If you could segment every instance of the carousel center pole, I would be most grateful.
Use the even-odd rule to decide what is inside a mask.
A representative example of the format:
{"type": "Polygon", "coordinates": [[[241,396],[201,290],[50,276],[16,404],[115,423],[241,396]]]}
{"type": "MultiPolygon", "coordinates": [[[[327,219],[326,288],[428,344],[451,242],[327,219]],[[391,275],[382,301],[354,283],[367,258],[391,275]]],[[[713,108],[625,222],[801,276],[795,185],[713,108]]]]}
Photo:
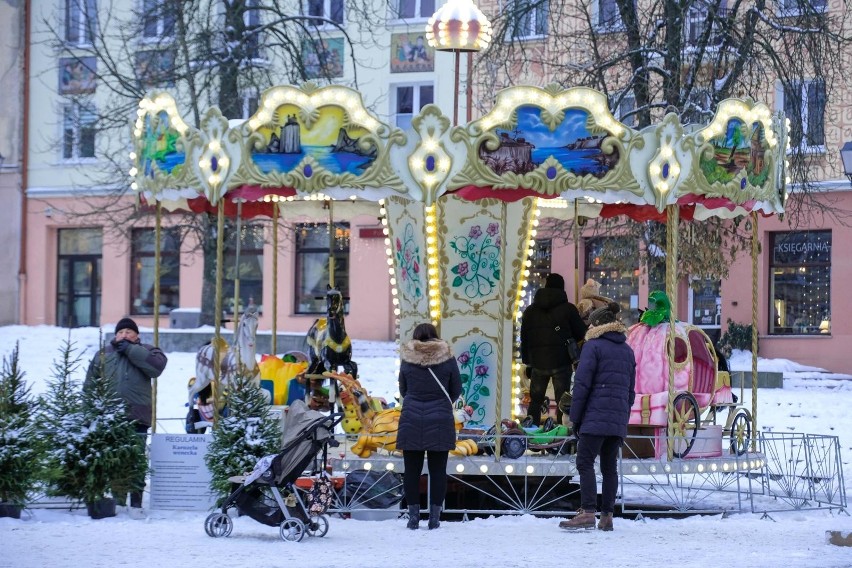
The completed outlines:
{"type": "MultiPolygon", "coordinates": [[[[240,259],[242,235],[242,225],[241,221],[242,207],[243,199],[237,199],[237,217],[235,253],[234,272],[234,290],[233,313],[233,322],[234,336],[236,339],[237,329],[237,324],[241,313],[240,306],[240,259]]],[[[236,358],[235,359],[238,370],[241,366],[240,349],[235,349],[236,358]]]]}
{"type": "Polygon", "coordinates": [[[673,404],[675,397],[675,371],[674,366],[676,329],[675,325],[677,310],[677,279],[678,233],[679,210],[677,204],[667,206],[667,219],[666,228],[667,234],[666,269],[666,287],[671,306],[669,321],[669,339],[667,343],[668,369],[668,379],[667,460],[672,461],[674,452],[675,419],[675,410],[673,404]]]}
{"type": "Polygon", "coordinates": [[[218,426],[219,416],[219,407],[222,400],[222,392],[219,384],[221,372],[221,351],[220,347],[221,339],[222,296],[224,224],[224,201],[220,199],[218,206],[217,221],[216,278],[214,309],[214,344],[213,371],[214,397],[214,428],[218,426]]]}
{"type": "MultiPolygon", "coordinates": [[[[155,267],[154,290],[153,339],[153,345],[158,348],[160,302],[161,254],[162,214],[162,205],[158,199],[156,206],[155,227],[155,267]]],[[[157,402],[158,380],[156,376],[152,378],[152,417],[151,428],[152,434],[156,433],[157,417],[157,402]]]]}
{"type": "Polygon", "coordinates": [[[752,261],[752,365],[752,431],[751,450],[755,453],[757,444],[757,402],[758,380],[757,360],[758,346],[758,330],[757,326],[758,316],[758,251],[758,217],[755,211],[751,213],[752,233],[752,245],[751,249],[752,261]]]}

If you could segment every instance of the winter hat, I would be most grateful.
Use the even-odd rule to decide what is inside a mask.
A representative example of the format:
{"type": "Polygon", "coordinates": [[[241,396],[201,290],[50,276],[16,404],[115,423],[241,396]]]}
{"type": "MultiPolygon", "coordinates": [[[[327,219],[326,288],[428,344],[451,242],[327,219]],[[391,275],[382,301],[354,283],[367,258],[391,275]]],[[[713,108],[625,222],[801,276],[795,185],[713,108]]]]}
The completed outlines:
{"type": "Polygon", "coordinates": [[[129,329],[133,331],[138,334],[139,330],[135,321],[130,318],[126,317],[120,320],[116,325],[115,330],[115,334],[124,329],[129,329]]]}
{"type": "Polygon", "coordinates": [[[616,314],[620,311],[620,306],[614,302],[607,307],[599,308],[592,312],[589,318],[589,325],[595,327],[617,322],[616,314]],[[619,309],[613,309],[617,307],[619,309]]]}
{"type": "Polygon", "coordinates": [[[545,288],[553,289],[557,289],[564,290],[564,278],[560,274],[556,273],[550,273],[546,278],[545,284],[545,288]]]}

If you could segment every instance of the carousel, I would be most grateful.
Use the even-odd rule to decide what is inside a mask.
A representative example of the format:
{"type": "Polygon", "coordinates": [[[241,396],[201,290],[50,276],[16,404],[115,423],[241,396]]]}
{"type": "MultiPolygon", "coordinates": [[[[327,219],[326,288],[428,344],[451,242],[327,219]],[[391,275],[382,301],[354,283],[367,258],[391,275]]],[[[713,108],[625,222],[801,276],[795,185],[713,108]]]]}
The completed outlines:
{"type": "MultiPolygon", "coordinates": [[[[323,203],[373,210],[383,224],[398,339],[408,338],[417,324],[430,320],[454,349],[463,380],[463,400],[458,412],[459,442],[447,468],[451,477],[446,512],[559,514],[574,509],[567,503],[578,495],[573,457],[563,435],[522,429],[522,370],[518,350],[518,329],[537,228],[542,216],[568,220],[621,217],[667,222],[666,288],[649,307],[671,310],[664,318],[631,327],[629,340],[637,354],[637,395],[630,422],[640,434],[626,445],[620,462],[626,495],[633,483],[668,487],[685,482],[723,491],[766,465],[757,445],[757,389],[754,383],[750,401],[732,395],[729,376],[719,372],[712,344],[700,329],[677,320],[678,221],[746,217],[754,232],[752,256],[756,268],[758,219],[784,212],[787,125],[783,115],[747,98],[721,101],[710,123],[683,125],[673,113],[641,131],[622,124],[611,114],[604,94],[585,87],[512,87],[497,93],[492,110],[477,120],[456,126],[435,104],[424,107],[405,131],[384,123],[365,108],[360,93],[342,86],[277,86],[264,91],[256,114],[245,121],[227,121],[216,107],[208,110],[197,129],[186,123],[170,93],[154,92],[140,102],[134,134],[132,186],[148,204],[156,204],[158,232],[162,212],[177,209],[217,212],[220,227],[226,215],[244,216],[247,211],[277,220],[323,203]]],[[[366,469],[393,477],[403,470],[401,455],[394,452],[396,409],[353,402],[364,390],[346,357],[321,364],[352,426],[340,435],[343,451],[333,464],[335,476],[366,469]]],[[[220,379],[219,357],[212,355],[212,383],[220,379]]],[[[336,313],[329,297],[329,328],[336,313]]],[[[216,310],[221,313],[222,298],[217,285],[216,310]]],[[[756,320],[757,287],[754,283],[753,313],[756,320]]],[[[757,378],[756,347],[751,374],[757,378]]],[[[355,506],[344,497],[341,508],[355,506]]]]}

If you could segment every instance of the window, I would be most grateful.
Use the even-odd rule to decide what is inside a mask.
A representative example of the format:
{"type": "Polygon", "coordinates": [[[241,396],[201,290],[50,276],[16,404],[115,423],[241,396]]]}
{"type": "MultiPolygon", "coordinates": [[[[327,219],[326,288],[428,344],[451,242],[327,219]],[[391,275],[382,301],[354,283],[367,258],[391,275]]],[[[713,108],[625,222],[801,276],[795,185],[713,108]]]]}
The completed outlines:
{"type": "Polygon", "coordinates": [[[243,14],[243,18],[245,26],[245,47],[246,57],[253,60],[262,59],[261,46],[263,45],[261,29],[261,11],[257,8],[260,4],[261,0],[246,0],[246,9],[243,14]]]}
{"type": "Polygon", "coordinates": [[[522,297],[525,307],[530,305],[538,289],[544,286],[546,276],[551,272],[552,252],[552,239],[534,239],[534,245],[533,252],[530,257],[531,265],[529,271],[531,272],[527,278],[527,285],[524,290],[522,297]]]}
{"type": "Polygon", "coordinates": [[[632,239],[624,237],[599,237],[585,240],[585,270],[584,281],[591,278],[601,283],[601,294],[611,298],[621,304],[623,310],[621,319],[626,323],[630,323],[630,315],[625,311],[638,305],[638,279],[639,271],[638,260],[639,256],[637,243],[632,239]],[[627,270],[614,267],[615,262],[606,259],[620,260],[619,265],[633,267],[627,270]]]}
{"type": "Polygon", "coordinates": [[[396,19],[426,19],[431,17],[435,11],[435,0],[397,0],[397,8],[396,19]]]}
{"type": "Polygon", "coordinates": [[[97,25],[97,5],[95,0],[66,0],[65,7],[65,39],[67,43],[75,45],[91,45],[93,42],[97,25]]]}
{"type": "Polygon", "coordinates": [[[812,14],[815,13],[824,13],[827,7],[827,0],[778,0],[781,11],[786,15],[812,14]]]}
{"type": "Polygon", "coordinates": [[[143,0],[142,5],[142,12],[143,38],[147,40],[170,38],[174,36],[175,22],[175,14],[170,0],[143,0]]]}
{"type": "Polygon", "coordinates": [[[624,93],[620,95],[612,97],[611,105],[614,107],[613,112],[614,115],[620,122],[634,129],[637,123],[635,112],[636,108],[635,96],[631,93],[624,93]]]}
{"type": "Polygon", "coordinates": [[[223,308],[226,313],[234,314],[234,298],[237,278],[239,278],[239,311],[245,310],[248,305],[255,304],[262,313],[263,289],[263,259],[264,231],[261,225],[242,225],[240,233],[240,242],[239,261],[237,265],[236,230],[228,231],[224,245],[224,269],[222,286],[223,308]]]}
{"type": "MultiPolygon", "coordinates": [[[[296,283],[295,314],[310,314],[325,313],[326,307],[325,296],[329,282],[329,230],[327,224],[301,224],[296,229],[296,283]]],[[[334,259],[334,277],[335,285],[345,299],[345,313],[349,312],[349,268],[350,228],[348,223],[335,223],[333,239],[334,259]]]]}
{"type": "Polygon", "coordinates": [[[619,10],[617,5],[616,0],[597,0],[597,11],[595,15],[594,21],[597,27],[604,30],[619,29],[623,27],[619,10]]]}
{"type": "Polygon", "coordinates": [[[786,117],[790,120],[790,146],[805,149],[814,149],[825,146],[824,118],[826,102],[825,83],[821,80],[811,80],[813,81],[796,82],[783,88],[783,106],[786,117]]]}
{"type": "Polygon", "coordinates": [[[394,94],[395,122],[397,126],[403,129],[410,129],[412,118],[416,114],[425,106],[434,102],[434,88],[432,84],[418,84],[416,85],[400,85],[395,87],[394,94]]]}
{"type": "Polygon", "coordinates": [[[259,97],[257,91],[243,93],[242,98],[242,119],[248,119],[256,113],[259,106],[259,97]]]}
{"type": "Polygon", "coordinates": [[[83,327],[99,325],[101,296],[101,275],[103,232],[101,228],[84,228],[82,229],[59,229],[58,236],[56,323],[62,327],[83,327]]]}
{"type": "Polygon", "coordinates": [[[509,5],[507,9],[511,14],[511,20],[509,32],[511,38],[519,39],[545,37],[548,33],[548,24],[549,2],[546,0],[516,0],[509,5]]]}
{"type": "Polygon", "coordinates": [[[694,279],[689,289],[689,323],[698,327],[717,329],[721,327],[721,281],[713,279],[694,279]]]}
{"type": "Polygon", "coordinates": [[[702,3],[697,3],[690,6],[687,12],[685,24],[683,31],[686,46],[691,47],[695,47],[702,44],[708,48],[720,45],[724,36],[722,29],[722,24],[721,19],[727,17],[727,10],[721,9],[716,9],[714,17],[710,6],[702,3]],[[711,26],[714,28],[705,41],[704,35],[711,26]]]}
{"type": "Polygon", "coordinates": [[[832,235],[830,231],[800,232],[775,232],[770,235],[771,250],[770,273],[770,292],[772,303],[770,311],[769,334],[819,335],[830,333],[831,312],[830,308],[832,235]]]}
{"type": "Polygon", "coordinates": [[[63,159],[70,159],[91,158],[95,157],[95,140],[96,132],[95,128],[96,116],[93,106],[75,103],[64,107],[63,114],[63,159]]]}
{"type": "MultiPolygon", "coordinates": [[[[154,289],[156,276],[155,255],[155,229],[132,229],[131,270],[131,313],[135,315],[148,315],[154,313],[154,289]]],[[[160,253],[160,284],[159,313],[166,313],[179,306],[180,238],[178,230],[168,229],[161,232],[160,253]]]]}
{"type": "MultiPolygon", "coordinates": [[[[317,17],[321,17],[332,21],[338,24],[343,24],[344,18],[344,7],[343,0],[307,0],[307,15],[317,17]]],[[[325,23],[319,23],[316,25],[328,25],[325,23]]]]}

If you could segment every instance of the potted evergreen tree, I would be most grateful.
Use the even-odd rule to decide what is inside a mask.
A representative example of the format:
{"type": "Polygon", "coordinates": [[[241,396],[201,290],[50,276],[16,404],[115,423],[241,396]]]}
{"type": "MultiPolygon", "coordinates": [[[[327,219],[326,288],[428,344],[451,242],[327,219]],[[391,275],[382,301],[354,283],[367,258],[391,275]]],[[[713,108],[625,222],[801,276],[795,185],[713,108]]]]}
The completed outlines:
{"type": "Polygon", "coordinates": [[[35,487],[39,482],[43,464],[42,460],[43,448],[35,432],[34,421],[29,419],[36,416],[35,400],[30,393],[30,387],[24,382],[24,374],[18,366],[19,356],[19,346],[17,342],[10,356],[4,356],[0,373],[0,517],[20,518],[20,514],[35,487]]]}
{"type": "Polygon", "coordinates": [[[228,480],[229,477],[252,471],[257,461],[264,456],[277,453],[280,449],[282,432],[280,421],[270,415],[269,406],[264,391],[249,378],[239,373],[235,379],[233,387],[227,397],[227,416],[221,417],[213,431],[213,439],[209,446],[205,461],[211,473],[211,490],[222,500],[231,493],[231,484],[228,480]]]}
{"type": "Polygon", "coordinates": [[[67,343],[63,349],[63,359],[55,365],[54,379],[50,386],[51,392],[46,407],[54,405],[58,413],[48,425],[63,442],[52,449],[50,456],[53,483],[57,493],[85,502],[90,516],[96,519],[115,516],[116,503],[113,495],[126,493],[135,474],[147,469],[144,440],[138,435],[126,411],[124,402],[114,394],[108,378],[99,378],[93,381],[89,389],[81,393],[71,381],[70,376],[79,364],[79,357],[73,358],[71,345],[67,343]]]}

